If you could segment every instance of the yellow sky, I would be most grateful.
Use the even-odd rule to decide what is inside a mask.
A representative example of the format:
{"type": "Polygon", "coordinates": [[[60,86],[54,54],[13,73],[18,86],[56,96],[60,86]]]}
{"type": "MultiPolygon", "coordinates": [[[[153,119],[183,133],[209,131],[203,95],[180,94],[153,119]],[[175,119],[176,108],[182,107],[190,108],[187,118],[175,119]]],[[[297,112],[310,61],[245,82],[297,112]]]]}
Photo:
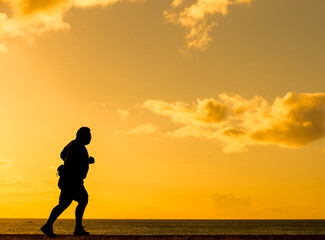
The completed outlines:
{"type": "MultiPolygon", "coordinates": [[[[91,166],[85,185],[91,197],[84,218],[223,219],[252,218],[256,219],[325,218],[324,172],[325,164],[325,95],[324,80],[325,46],[324,17],[325,2],[321,0],[173,0],[160,1],[148,0],[50,0],[46,1],[28,0],[0,0],[0,194],[0,217],[46,218],[58,199],[56,169],[61,163],[59,155],[64,146],[73,139],[79,127],[88,126],[92,129],[93,140],[87,148],[97,162],[91,166]]],[[[71,206],[61,217],[73,218],[75,209],[71,206]]]]}

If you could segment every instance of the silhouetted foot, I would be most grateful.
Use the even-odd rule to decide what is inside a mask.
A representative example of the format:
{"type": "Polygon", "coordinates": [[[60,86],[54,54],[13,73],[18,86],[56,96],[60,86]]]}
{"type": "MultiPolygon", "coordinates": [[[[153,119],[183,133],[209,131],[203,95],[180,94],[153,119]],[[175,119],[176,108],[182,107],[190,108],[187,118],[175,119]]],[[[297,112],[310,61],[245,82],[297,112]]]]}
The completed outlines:
{"type": "Polygon", "coordinates": [[[90,233],[86,231],[81,227],[76,227],[74,233],[75,236],[89,236],[90,234],[90,233]]]}
{"type": "Polygon", "coordinates": [[[56,238],[57,235],[55,233],[54,235],[53,228],[52,226],[49,226],[45,224],[40,230],[48,237],[51,238],[56,238]]]}

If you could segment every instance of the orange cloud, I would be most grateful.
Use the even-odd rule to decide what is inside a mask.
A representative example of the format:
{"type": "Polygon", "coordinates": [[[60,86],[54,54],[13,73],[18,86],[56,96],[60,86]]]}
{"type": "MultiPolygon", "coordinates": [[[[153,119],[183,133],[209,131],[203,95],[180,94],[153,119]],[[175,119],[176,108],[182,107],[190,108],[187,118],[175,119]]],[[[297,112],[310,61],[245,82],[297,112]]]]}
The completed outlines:
{"type": "Polygon", "coordinates": [[[0,12],[0,51],[4,52],[7,51],[7,45],[14,40],[23,39],[29,43],[32,43],[36,37],[49,31],[64,30],[70,30],[70,25],[63,21],[64,14],[73,7],[84,7],[105,6],[123,1],[143,1],[141,0],[14,0],[16,1],[8,0],[1,0],[0,4],[5,5],[8,10],[7,12],[0,12]]]}
{"type": "Polygon", "coordinates": [[[212,197],[213,204],[215,212],[217,217],[222,218],[226,218],[230,216],[247,216],[250,211],[251,202],[250,198],[241,198],[237,197],[232,194],[221,194],[215,193],[212,197]]]}
{"type": "Polygon", "coordinates": [[[198,100],[194,108],[186,103],[179,102],[169,103],[161,101],[155,100],[148,100],[142,104],[142,108],[143,107],[159,115],[168,116],[172,118],[173,122],[178,123],[188,124],[201,126],[208,124],[214,124],[223,121],[227,116],[227,106],[220,102],[213,99],[204,99],[202,100],[198,100]]]}
{"type": "Polygon", "coordinates": [[[218,100],[212,98],[199,100],[191,105],[181,102],[170,103],[157,100],[148,100],[142,104],[142,107],[159,115],[169,117],[175,123],[184,125],[182,127],[174,131],[165,134],[172,137],[193,137],[219,140],[223,146],[225,152],[244,151],[247,145],[262,144],[275,144],[284,147],[298,147],[306,145],[321,138],[325,137],[325,93],[287,93],[283,98],[277,97],[274,102],[270,104],[262,97],[256,96],[252,99],[247,100],[238,95],[220,94],[218,100]]]}
{"type": "Polygon", "coordinates": [[[269,118],[270,124],[265,128],[257,130],[250,136],[257,141],[272,142],[284,145],[293,146],[302,146],[325,136],[325,93],[305,94],[299,94],[289,93],[283,98],[277,98],[273,104],[269,118]]]}
{"type": "MultiPolygon", "coordinates": [[[[0,0],[0,17],[0,52],[7,52],[7,46],[12,40],[23,39],[29,43],[32,43],[36,37],[49,31],[66,30],[70,30],[70,25],[63,20],[64,14],[72,8],[77,7],[82,8],[98,6],[105,6],[121,2],[143,2],[146,0],[0,0]]],[[[203,50],[207,48],[212,39],[209,33],[217,23],[215,19],[216,15],[226,15],[229,10],[229,6],[240,4],[249,4],[254,0],[194,0],[173,0],[170,9],[164,12],[164,16],[169,22],[181,25],[188,30],[185,37],[186,45],[181,51],[185,53],[192,49],[198,49],[203,50]]]]}
{"type": "Polygon", "coordinates": [[[12,162],[12,160],[0,160],[0,167],[7,168],[9,168],[11,166],[12,162]]]}
{"type": "Polygon", "coordinates": [[[187,33],[185,37],[186,46],[180,51],[186,53],[192,49],[205,50],[211,42],[212,38],[209,34],[213,27],[217,25],[217,20],[216,22],[215,17],[219,15],[223,16],[227,15],[229,10],[229,6],[233,5],[242,4],[249,4],[254,0],[198,0],[194,1],[182,0],[174,0],[172,4],[170,9],[164,12],[165,17],[169,22],[181,25],[182,26],[187,29],[187,33]]]}
{"type": "Polygon", "coordinates": [[[126,120],[128,118],[129,114],[129,112],[125,110],[119,109],[117,109],[118,114],[120,115],[122,120],[126,120]]]}
{"type": "Polygon", "coordinates": [[[157,131],[157,127],[152,124],[143,124],[129,131],[128,130],[128,134],[135,135],[141,135],[146,134],[144,135],[156,133],[157,131]]]}

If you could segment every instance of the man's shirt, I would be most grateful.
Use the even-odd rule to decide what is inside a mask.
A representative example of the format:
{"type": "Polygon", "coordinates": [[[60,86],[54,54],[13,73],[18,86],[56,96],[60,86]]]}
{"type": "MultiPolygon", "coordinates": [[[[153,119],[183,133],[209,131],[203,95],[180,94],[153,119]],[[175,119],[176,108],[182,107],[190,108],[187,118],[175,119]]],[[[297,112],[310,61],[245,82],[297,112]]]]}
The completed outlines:
{"type": "Polygon", "coordinates": [[[64,162],[64,164],[66,168],[66,173],[68,178],[71,178],[72,181],[82,181],[86,178],[89,168],[89,157],[88,152],[85,146],[76,140],[73,140],[66,146],[65,147],[61,153],[61,158],[64,162]]]}

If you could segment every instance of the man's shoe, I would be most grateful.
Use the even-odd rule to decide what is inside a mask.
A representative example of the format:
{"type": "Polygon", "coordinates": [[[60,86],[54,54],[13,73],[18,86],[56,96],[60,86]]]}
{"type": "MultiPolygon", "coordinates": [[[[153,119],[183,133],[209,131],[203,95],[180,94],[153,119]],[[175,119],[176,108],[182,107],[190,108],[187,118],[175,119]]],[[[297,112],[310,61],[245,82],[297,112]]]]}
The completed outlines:
{"type": "Polygon", "coordinates": [[[77,227],[79,228],[75,228],[74,235],[77,236],[89,236],[90,234],[90,233],[86,231],[81,227],[77,227]]]}
{"type": "Polygon", "coordinates": [[[53,228],[52,226],[49,226],[45,224],[46,225],[42,226],[40,230],[48,237],[51,238],[56,238],[57,235],[55,233],[54,235],[53,228]]]}

